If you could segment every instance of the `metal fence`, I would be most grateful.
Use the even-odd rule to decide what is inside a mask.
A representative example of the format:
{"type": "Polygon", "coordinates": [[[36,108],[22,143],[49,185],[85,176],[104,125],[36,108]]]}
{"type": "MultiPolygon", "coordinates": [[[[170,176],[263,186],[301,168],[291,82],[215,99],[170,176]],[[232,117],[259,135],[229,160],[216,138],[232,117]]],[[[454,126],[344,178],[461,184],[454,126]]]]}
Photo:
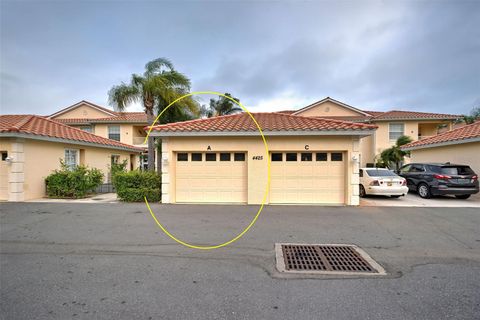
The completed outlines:
{"type": "Polygon", "coordinates": [[[112,193],[116,192],[116,191],[112,183],[104,183],[95,189],[95,193],[112,193]]]}

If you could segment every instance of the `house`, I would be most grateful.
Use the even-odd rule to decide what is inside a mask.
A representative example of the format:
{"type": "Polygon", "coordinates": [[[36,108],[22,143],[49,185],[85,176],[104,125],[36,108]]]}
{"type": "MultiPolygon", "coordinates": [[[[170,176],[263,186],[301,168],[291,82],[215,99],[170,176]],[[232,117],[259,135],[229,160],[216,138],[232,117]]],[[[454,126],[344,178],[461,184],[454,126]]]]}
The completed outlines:
{"type": "Polygon", "coordinates": [[[111,163],[126,160],[129,168],[135,167],[136,160],[143,149],[127,144],[95,135],[86,131],[66,125],[55,120],[35,115],[0,115],[0,151],[1,155],[0,170],[0,200],[20,201],[38,198],[45,196],[45,178],[54,170],[60,167],[60,158],[69,166],[81,164],[100,169],[104,174],[107,181],[111,163]]]}
{"type": "Polygon", "coordinates": [[[265,146],[255,124],[246,112],[237,114],[154,126],[151,135],[162,139],[162,203],[234,203],[261,204],[267,187],[269,194],[266,200],[266,204],[301,204],[310,203],[359,205],[358,187],[359,179],[358,175],[360,148],[360,140],[373,135],[376,129],[376,125],[339,120],[335,120],[278,113],[253,113],[254,117],[262,129],[268,143],[269,154],[266,154],[265,146]],[[271,183],[267,185],[268,157],[271,161],[271,183]]]}
{"type": "MultiPolygon", "coordinates": [[[[82,100],[47,117],[62,123],[94,134],[106,138],[130,145],[143,148],[145,155],[147,146],[145,142],[146,133],[143,128],[148,125],[147,117],[144,112],[117,112],[92,103],[84,100],[82,100]]],[[[138,156],[136,163],[142,162],[141,167],[146,167],[147,156],[138,156]]]]}
{"type": "Polygon", "coordinates": [[[458,115],[395,110],[385,112],[377,111],[367,111],[356,108],[328,97],[298,110],[281,111],[282,113],[307,117],[333,119],[363,123],[373,124],[377,126],[376,132],[372,135],[360,140],[360,162],[362,167],[369,166],[373,166],[382,151],[394,145],[398,137],[405,135],[410,136],[414,141],[428,138],[435,135],[443,130],[448,131],[453,129],[454,122],[462,116],[458,115]]]}
{"type": "Polygon", "coordinates": [[[480,122],[477,122],[431,137],[417,141],[411,143],[403,146],[401,150],[410,151],[412,162],[449,162],[459,164],[464,164],[468,165],[478,174],[480,174],[480,122]]]}

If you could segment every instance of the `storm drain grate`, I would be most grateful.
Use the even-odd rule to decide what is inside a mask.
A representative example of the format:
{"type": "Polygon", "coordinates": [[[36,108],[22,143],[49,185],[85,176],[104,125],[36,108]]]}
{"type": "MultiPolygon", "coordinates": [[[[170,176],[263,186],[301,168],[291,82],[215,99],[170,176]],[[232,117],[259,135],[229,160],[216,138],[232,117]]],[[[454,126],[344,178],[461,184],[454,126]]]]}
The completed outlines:
{"type": "Polygon", "coordinates": [[[383,268],[379,265],[365,252],[355,245],[311,244],[276,244],[277,267],[281,272],[302,273],[342,274],[385,274],[383,268]]]}

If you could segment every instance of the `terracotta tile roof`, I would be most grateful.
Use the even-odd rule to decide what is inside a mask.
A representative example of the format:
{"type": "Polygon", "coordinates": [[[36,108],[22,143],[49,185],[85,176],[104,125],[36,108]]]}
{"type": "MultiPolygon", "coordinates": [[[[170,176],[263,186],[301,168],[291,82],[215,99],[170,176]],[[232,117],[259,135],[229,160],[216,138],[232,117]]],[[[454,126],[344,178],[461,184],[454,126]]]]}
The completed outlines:
{"type": "Polygon", "coordinates": [[[392,110],[393,111],[384,112],[380,114],[373,117],[371,121],[382,120],[410,120],[408,119],[415,120],[420,119],[445,120],[450,119],[448,120],[452,120],[462,117],[458,115],[449,114],[429,113],[412,111],[408,111],[392,110]]]}
{"type": "Polygon", "coordinates": [[[73,118],[56,119],[54,120],[65,124],[80,124],[103,123],[133,123],[148,124],[147,115],[143,112],[113,112],[117,115],[112,117],[96,118],[73,118]]]}
{"type": "Polygon", "coordinates": [[[298,111],[296,110],[285,110],[281,111],[277,111],[276,113],[287,114],[292,114],[298,111]]]}
{"type": "Polygon", "coordinates": [[[449,131],[439,134],[435,136],[419,140],[408,144],[403,146],[402,149],[420,148],[433,146],[437,144],[450,143],[458,143],[467,142],[464,140],[469,140],[477,138],[480,142],[480,122],[475,122],[475,123],[468,125],[449,131]]]}
{"type": "Polygon", "coordinates": [[[0,133],[24,134],[38,136],[70,140],[74,143],[77,142],[90,143],[106,147],[108,148],[125,149],[137,152],[142,151],[143,149],[92,134],[76,128],[71,127],[57,121],[40,116],[34,115],[0,115],[0,133]]]}
{"type": "MultiPolygon", "coordinates": [[[[377,128],[375,125],[363,124],[337,120],[312,118],[308,117],[289,115],[278,113],[252,113],[258,123],[264,132],[283,131],[330,131],[334,132],[350,130],[348,131],[368,131],[377,128]]],[[[168,124],[154,126],[152,130],[164,132],[257,132],[257,127],[253,121],[247,113],[238,113],[238,114],[186,121],[168,124]]]]}
{"type": "Polygon", "coordinates": [[[361,110],[364,111],[366,113],[367,113],[373,116],[378,116],[386,112],[382,111],[371,111],[361,110]]]}

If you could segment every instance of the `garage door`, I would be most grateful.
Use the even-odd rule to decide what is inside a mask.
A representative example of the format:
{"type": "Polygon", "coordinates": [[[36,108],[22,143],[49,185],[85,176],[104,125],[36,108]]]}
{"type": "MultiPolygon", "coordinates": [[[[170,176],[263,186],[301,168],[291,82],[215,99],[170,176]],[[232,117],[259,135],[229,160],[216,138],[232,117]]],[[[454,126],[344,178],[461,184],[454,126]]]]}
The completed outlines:
{"type": "Polygon", "coordinates": [[[334,204],[345,204],[345,161],[344,153],[340,152],[319,152],[271,152],[271,178],[270,203],[298,204],[303,203],[334,204]]]}
{"type": "Polygon", "coordinates": [[[176,202],[211,203],[247,203],[247,168],[246,153],[219,152],[211,153],[185,152],[187,153],[176,153],[176,202]]]}

